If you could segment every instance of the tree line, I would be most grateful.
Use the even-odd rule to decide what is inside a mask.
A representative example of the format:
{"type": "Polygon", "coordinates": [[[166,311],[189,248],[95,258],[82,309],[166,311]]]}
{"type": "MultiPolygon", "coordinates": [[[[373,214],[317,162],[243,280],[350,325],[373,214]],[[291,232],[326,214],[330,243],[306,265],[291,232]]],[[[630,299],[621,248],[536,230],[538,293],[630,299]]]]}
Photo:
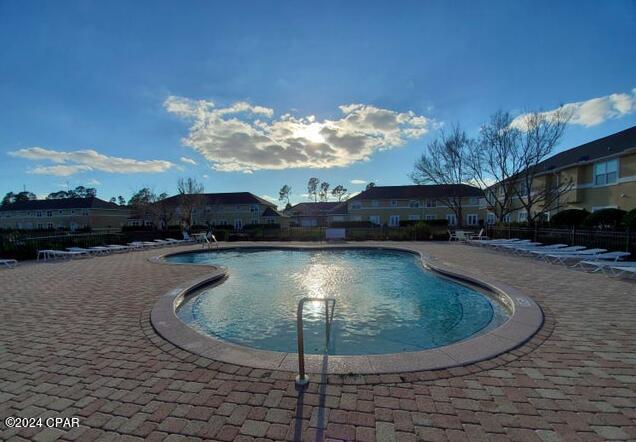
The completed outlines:
{"type": "MultiPolygon", "coordinates": [[[[332,188],[330,184],[315,177],[311,177],[308,181],[307,186],[307,196],[310,201],[317,202],[327,202],[333,197],[338,203],[348,199],[350,195],[347,188],[342,185],[337,185],[332,188]]],[[[292,207],[290,202],[292,191],[292,187],[286,184],[281,187],[279,194],[279,201],[285,204],[285,210],[286,210],[292,207]]],[[[365,191],[368,190],[376,185],[373,181],[367,184],[365,191]]]]}

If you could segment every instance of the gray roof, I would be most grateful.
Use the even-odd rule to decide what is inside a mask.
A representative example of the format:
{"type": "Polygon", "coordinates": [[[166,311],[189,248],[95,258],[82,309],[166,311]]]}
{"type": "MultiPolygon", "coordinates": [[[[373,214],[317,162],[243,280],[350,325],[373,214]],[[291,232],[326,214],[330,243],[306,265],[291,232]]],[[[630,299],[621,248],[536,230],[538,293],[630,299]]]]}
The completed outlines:
{"type": "Polygon", "coordinates": [[[460,196],[463,197],[481,197],[483,194],[482,190],[476,187],[464,184],[452,184],[450,185],[417,185],[395,186],[376,186],[369,189],[350,199],[351,200],[390,199],[412,199],[454,197],[460,196]]]}
{"type": "MultiPolygon", "coordinates": [[[[261,204],[276,208],[275,204],[257,196],[249,192],[232,192],[228,193],[208,193],[198,194],[204,199],[206,204],[211,206],[225,204],[261,204]]],[[[166,199],[170,203],[178,204],[180,195],[175,195],[166,199]]]]}
{"type": "Polygon", "coordinates": [[[39,210],[81,209],[88,208],[119,209],[125,209],[119,205],[105,201],[95,197],[90,198],[77,198],[55,199],[20,201],[1,207],[0,206],[0,211],[10,211],[39,210]]]}
{"type": "Polygon", "coordinates": [[[602,158],[620,154],[625,151],[632,149],[636,149],[636,126],[632,127],[616,133],[584,144],[561,152],[543,161],[536,166],[541,173],[560,169],[572,165],[589,163],[602,158]]]}
{"type": "Polygon", "coordinates": [[[333,209],[341,203],[335,202],[303,202],[295,205],[285,210],[285,213],[291,216],[324,216],[333,209]]]}

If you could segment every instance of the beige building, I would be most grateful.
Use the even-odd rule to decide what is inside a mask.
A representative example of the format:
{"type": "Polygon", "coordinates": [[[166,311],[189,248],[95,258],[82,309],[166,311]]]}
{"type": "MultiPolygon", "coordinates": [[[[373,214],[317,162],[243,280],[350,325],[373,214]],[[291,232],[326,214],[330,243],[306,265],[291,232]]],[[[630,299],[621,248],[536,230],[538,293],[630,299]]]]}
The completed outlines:
{"type": "MultiPolygon", "coordinates": [[[[279,224],[287,227],[290,218],[278,211],[276,205],[248,192],[233,192],[231,193],[208,193],[196,195],[194,199],[192,215],[193,225],[231,226],[236,230],[241,230],[244,226],[254,224],[279,224]]],[[[172,224],[178,224],[182,214],[182,208],[179,195],[167,198],[166,203],[173,207],[174,215],[172,224]]]]}
{"type": "MultiPolygon", "coordinates": [[[[544,186],[558,183],[565,190],[546,211],[548,217],[562,210],[569,209],[585,209],[591,212],[606,208],[615,208],[627,211],[636,208],[636,126],[617,133],[559,153],[538,164],[539,173],[534,183],[532,191],[536,194],[540,194],[544,186]]],[[[519,198],[515,198],[512,206],[518,209],[509,216],[511,222],[526,222],[527,214],[519,198]]],[[[542,211],[543,207],[540,203],[537,211],[542,211]]]]}
{"type": "Polygon", "coordinates": [[[78,229],[89,228],[96,231],[103,230],[118,230],[127,223],[130,212],[127,208],[93,197],[91,198],[77,198],[42,200],[19,201],[0,208],[0,229],[23,229],[27,230],[42,229],[50,230],[59,229],[64,229],[73,231],[78,229]]]}
{"type": "Polygon", "coordinates": [[[447,220],[450,226],[462,225],[467,226],[477,226],[485,222],[486,210],[479,204],[483,194],[480,189],[472,186],[462,184],[460,185],[419,185],[397,186],[375,186],[348,200],[346,207],[346,215],[335,210],[330,217],[333,222],[346,216],[346,220],[356,222],[364,221],[379,225],[386,225],[390,227],[398,227],[401,221],[416,221],[447,220]],[[461,221],[456,213],[448,204],[448,198],[454,198],[461,201],[461,221]]]}

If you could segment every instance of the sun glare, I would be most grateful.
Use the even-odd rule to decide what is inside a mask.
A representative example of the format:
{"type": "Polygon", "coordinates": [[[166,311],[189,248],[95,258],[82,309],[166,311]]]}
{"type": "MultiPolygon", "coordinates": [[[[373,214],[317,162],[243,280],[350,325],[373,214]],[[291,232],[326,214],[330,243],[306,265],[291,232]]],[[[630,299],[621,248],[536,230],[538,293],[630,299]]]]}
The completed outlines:
{"type": "Polygon", "coordinates": [[[304,138],[314,143],[321,143],[325,141],[324,136],[319,132],[323,129],[323,125],[315,122],[304,126],[298,129],[294,132],[294,136],[298,138],[304,138]]]}

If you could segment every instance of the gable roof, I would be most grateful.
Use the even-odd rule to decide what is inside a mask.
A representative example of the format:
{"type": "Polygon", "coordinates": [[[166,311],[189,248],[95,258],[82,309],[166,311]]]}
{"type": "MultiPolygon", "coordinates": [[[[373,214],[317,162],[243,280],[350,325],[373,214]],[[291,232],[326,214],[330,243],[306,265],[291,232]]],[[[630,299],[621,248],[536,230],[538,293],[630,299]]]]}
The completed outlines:
{"type": "Polygon", "coordinates": [[[559,153],[541,162],[536,166],[539,173],[549,172],[572,165],[589,163],[602,158],[617,155],[631,149],[636,149],[636,126],[632,127],[616,133],[584,144],[559,153]]]}
{"type": "Polygon", "coordinates": [[[447,185],[417,185],[395,186],[376,186],[369,189],[350,199],[351,200],[386,199],[410,199],[433,198],[439,198],[451,196],[472,197],[478,197],[483,196],[482,190],[476,187],[464,184],[451,184],[447,185]]]}
{"type": "Polygon", "coordinates": [[[266,217],[286,217],[286,215],[275,209],[270,206],[266,207],[266,208],[261,216],[266,217]]]}
{"type": "Polygon", "coordinates": [[[28,210],[49,210],[72,209],[97,208],[110,209],[123,209],[125,208],[113,203],[105,201],[95,197],[89,198],[78,198],[52,199],[21,201],[16,202],[0,208],[0,211],[13,211],[17,210],[21,211],[28,210]]]}
{"type": "Polygon", "coordinates": [[[323,216],[340,204],[341,203],[335,202],[303,202],[295,205],[285,210],[285,213],[291,216],[323,216]]]}
{"type": "MultiPolygon", "coordinates": [[[[273,208],[277,208],[275,204],[257,196],[249,192],[230,192],[228,193],[205,193],[198,195],[205,199],[206,204],[211,206],[229,204],[262,204],[273,208]]],[[[170,203],[178,204],[180,195],[175,195],[166,199],[170,203]]]]}

